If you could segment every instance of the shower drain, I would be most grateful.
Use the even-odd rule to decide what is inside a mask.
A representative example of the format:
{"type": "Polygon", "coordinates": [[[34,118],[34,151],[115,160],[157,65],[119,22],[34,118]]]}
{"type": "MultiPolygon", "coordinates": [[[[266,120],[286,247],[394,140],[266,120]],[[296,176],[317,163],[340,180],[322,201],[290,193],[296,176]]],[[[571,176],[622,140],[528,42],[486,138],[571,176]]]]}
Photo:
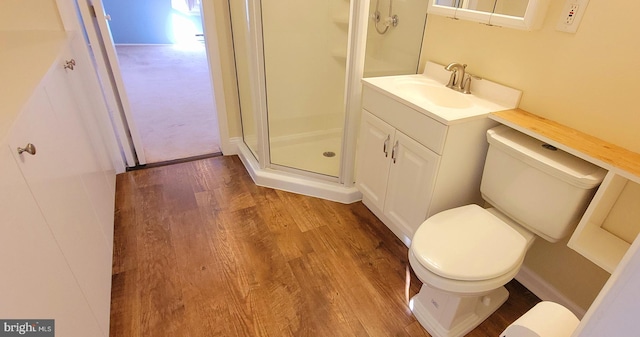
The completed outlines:
{"type": "Polygon", "coordinates": [[[323,152],[323,156],[326,157],[331,158],[329,157],[334,157],[336,155],[335,152],[331,151],[325,151],[327,152],[323,152]]]}

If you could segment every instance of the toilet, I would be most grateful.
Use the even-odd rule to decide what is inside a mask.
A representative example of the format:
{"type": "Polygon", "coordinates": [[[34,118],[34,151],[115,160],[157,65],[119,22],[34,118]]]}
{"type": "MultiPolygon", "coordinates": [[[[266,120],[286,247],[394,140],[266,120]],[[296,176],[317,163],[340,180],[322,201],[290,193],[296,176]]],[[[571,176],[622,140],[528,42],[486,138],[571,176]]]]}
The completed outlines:
{"type": "Polygon", "coordinates": [[[434,337],[454,337],[463,336],[480,324],[506,301],[508,293],[504,286],[518,273],[527,251],[537,236],[551,242],[557,242],[573,231],[606,173],[603,169],[506,126],[499,126],[487,131],[489,146],[480,187],[482,196],[490,207],[484,208],[474,204],[443,211],[432,216],[422,223],[414,234],[409,251],[410,264],[417,277],[423,282],[421,289],[411,300],[410,307],[420,324],[434,337]]]}

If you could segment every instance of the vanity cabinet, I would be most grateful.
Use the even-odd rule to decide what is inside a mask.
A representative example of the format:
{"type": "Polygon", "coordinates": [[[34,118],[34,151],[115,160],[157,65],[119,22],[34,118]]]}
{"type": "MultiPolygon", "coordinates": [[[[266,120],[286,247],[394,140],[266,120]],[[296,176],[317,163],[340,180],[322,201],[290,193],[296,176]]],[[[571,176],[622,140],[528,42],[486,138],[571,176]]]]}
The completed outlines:
{"type": "Polygon", "coordinates": [[[375,208],[379,210],[405,234],[414,231],[415,224],[423,221],[430,202],[440,156],[383,121],[364,110],[362,117],[360,144],[359,142],[360,159],[358,167],[362,168],[358,174],[357,186],[375,208]]]}
{"type": "Polygon", "coordinates": [[[0,178],[2,193],[0,233],[2,258],[4,271],[0,281],[0,310],[5,318],[44,319],[55,319],[57,335],[72,336],[108,336],[109,328],[113,229],[115,190],[115,170],[109,166],[110,158],[99,136],[92,132],[96,127],[96,121],[86,98],[93,94],[84,89],[85,72],[92,71],[88,55],[75,53],[72,45],[83,42],[81,35],[68,39],[64,32],[52,33],[2,33],[11,47],[0,53],[0,59],[5,64],[18,64],[17,60],[31,61],[31,68],[26,71],[2,69],[0,92],[9,99],[0,111],[0,155],[0,178]],[[33,144],[36,150],[19,152],[18,148],[27,148],[27,144],[33,144]]]}
{"type": "Polygon", "coordinates": [[[363,203],[395,233],[408,246],[414,233],[427,217],[444,210],[466,204],[482,202],[479,190],[481,175],[487,148],[486,130],[498,123],[488,119],[485,114],[443,123],[399,100],[391,94],[368,83],[365,78],[363,92],[363,108],[358,144],[356,185],[363,195],[363,203]]]}

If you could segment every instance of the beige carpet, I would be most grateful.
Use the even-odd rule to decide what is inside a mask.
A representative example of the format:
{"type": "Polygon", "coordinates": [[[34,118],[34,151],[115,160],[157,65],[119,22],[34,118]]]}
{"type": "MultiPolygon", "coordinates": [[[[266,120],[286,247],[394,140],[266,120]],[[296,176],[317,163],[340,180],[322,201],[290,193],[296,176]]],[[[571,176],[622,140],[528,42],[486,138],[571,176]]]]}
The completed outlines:
{"type": "Polygon", "coordinates": [[[116,47],[125,84],[135,122],[141,137],[147,162],[154,163],[220,152],[220,144],[216,113],[209,76],[208,67],[204,45],[189,46],[188,49],[170,45],[120,45],[116,47]]]}

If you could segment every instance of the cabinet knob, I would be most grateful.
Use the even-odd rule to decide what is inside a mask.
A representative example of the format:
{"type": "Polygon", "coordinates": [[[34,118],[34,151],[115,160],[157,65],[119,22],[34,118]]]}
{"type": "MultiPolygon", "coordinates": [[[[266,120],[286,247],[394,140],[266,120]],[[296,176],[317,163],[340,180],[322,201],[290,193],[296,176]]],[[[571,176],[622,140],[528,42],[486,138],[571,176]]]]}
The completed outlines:
{"type": "Polygon", "coordinates": [[[73,59],[72,59],[65,61],[64,68],[65,69],[75,70],[74,69],[75,64],[76,66],[76,61],[73,59]]]}
{"type": "Polygon", "coordinates": [[[18,154],[23,154],[21,153],[26,152],[32,155],[35,155],[36,153],[36,148],[32,143],[28,143],[25,147],[25,148],[18,147],[17,150],[18,154]]]}

